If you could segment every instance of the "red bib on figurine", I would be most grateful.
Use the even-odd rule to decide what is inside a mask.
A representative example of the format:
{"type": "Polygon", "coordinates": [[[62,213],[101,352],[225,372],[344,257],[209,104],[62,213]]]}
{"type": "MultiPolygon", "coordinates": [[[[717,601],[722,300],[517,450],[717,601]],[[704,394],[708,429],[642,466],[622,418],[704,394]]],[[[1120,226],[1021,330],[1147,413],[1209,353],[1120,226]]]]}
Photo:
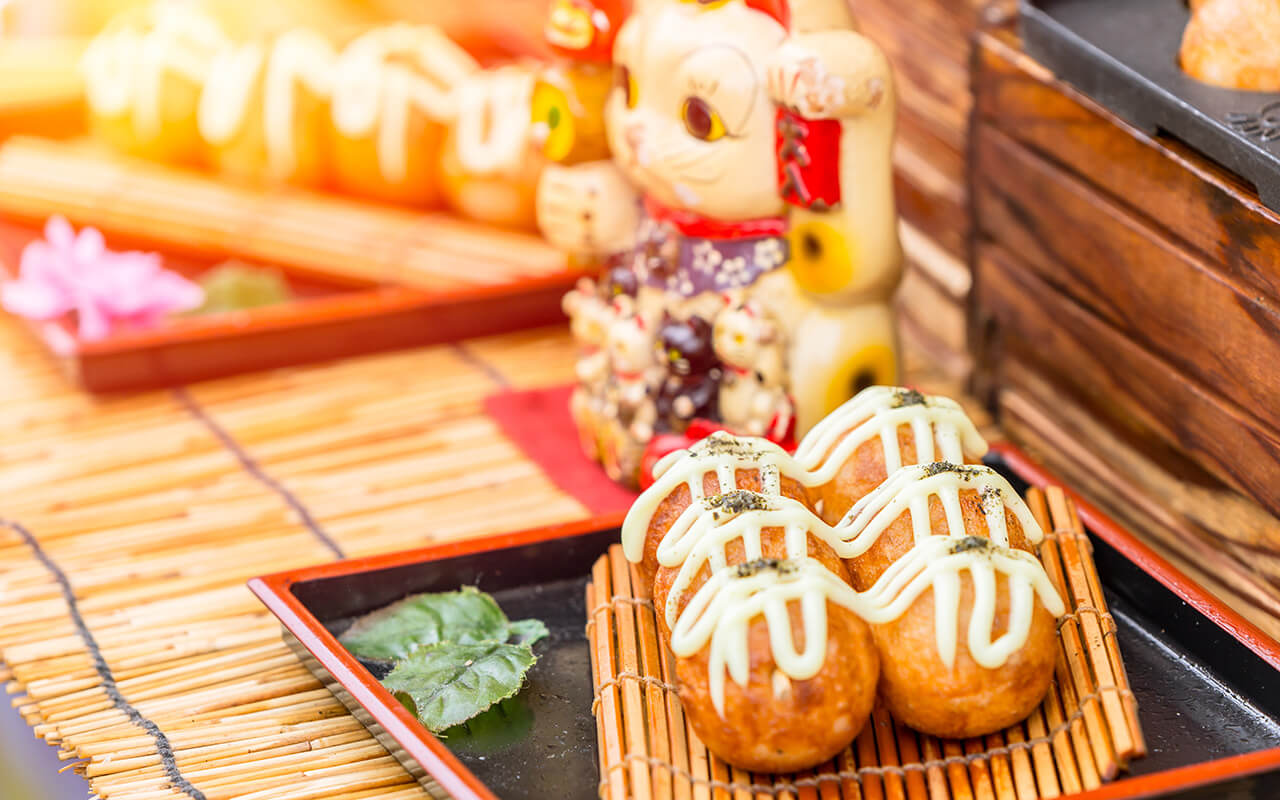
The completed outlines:
{"type": "Polygon", "coordinates": [[[806,119],[785,108],[779,108],[776,116],[775,137],[777,156],[779,189],[781,197],[790,205],[821,211],[838,207],[841,201],[839,160],[840,154],[841,122],[833,119],[806,119]]]}

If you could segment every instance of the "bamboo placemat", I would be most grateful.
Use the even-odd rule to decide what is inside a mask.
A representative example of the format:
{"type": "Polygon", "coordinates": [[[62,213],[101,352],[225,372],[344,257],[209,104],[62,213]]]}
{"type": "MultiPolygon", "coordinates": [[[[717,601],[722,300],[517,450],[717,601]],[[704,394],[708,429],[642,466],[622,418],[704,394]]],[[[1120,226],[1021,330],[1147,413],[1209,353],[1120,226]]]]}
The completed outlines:
{"type": "Polygon", "coordinates": [[[1059,622],[1059,646],[1055,679],[1042,705],[1026,721],[993,735],[965,740],[942,740],[911,731],[878,706],[853,745],[820,768],[792,775],[752,774],[729,765],[706,750],[684,718],[676,691],[672,655],[659,641],[652,604],[637,593],[638,573],[616,545],[596,562],[586,592],[602,782],[600,795],[610,800],[743,799],[766,797],[878,800],[885,797],[915,800],[1036,800],[1096,788],[1147,751],[1117,641],[1116,630],[1093,563],[1091,546],[1074,508],[1059,487],[1030,491],[1026,499],[1047,534],[1039,557],[1070,611],[1059,622]]]}
{"type": "Polygon", "coordinates": [[[426,794],[295,658],[281,640],[280,627],[243,584],[254,575],[331,560],[580,518],[586,510],[558,490],[501,435],[482,410],[483,398],[503,385],[556,384],[571,380],[571,343],[556,329],[219,381],[174,392],[101,399],[74,390],[18,326],[0,320],[0,652],[11,698],[40,737],[57,744],[103,798],[419,798],[426,794]],[[499,508],[485,501],[496,488],[513,500],[499,508]],[[485,353],[507,353],[521,361],[518,371],[485,353]]]}

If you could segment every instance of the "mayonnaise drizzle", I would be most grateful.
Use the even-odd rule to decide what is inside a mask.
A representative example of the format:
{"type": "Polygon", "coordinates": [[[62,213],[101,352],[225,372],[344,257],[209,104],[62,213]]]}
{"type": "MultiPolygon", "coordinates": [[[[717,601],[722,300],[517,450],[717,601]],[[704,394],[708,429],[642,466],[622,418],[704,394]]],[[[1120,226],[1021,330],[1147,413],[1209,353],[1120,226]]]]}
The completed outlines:
{"type": "MultiPolygon", "coordinates": [[[[164,75],[173,73],[200,87],[197,123],[201,139],[214,146],[226,145],[241,131],[261,79],[262,125],[269,174],[282,179],[296,169],[295,132],[296,96],[299,86],[330,102],[334,127],[347,137],[358,138],[374,135],[379,173],[391,183],[406,180],[412,109],[441,124],[453,123],[459,115],[459,97],[474,97],[473,89],[457,95],[460,84],[480,69],[476,62],[438,28],[400,23],[371,30],[352,41],[339,55],[322,35],[302,29],[285,32],[269,44],[255,42],[234,46],[211,21],[171,3],[157,3],[150,27],[122,26],[97,36],[87,49],[83,61],[89,103],[96,112],[109,115],[131,111],[140,135],[151,136],[161,131],[160,96],[164,75]]],[[[522,90],[503,69],[495,72],[495,87],[482,94],[478,120],[469,125],[482,127],[490,117],[493,123],[475,151],[468,150],[463,166],[478,174],[509,165],[522,156],[530,111],[525,97],[518,126],[512,122],[522,90]],[[491,96],[492,109],[482,105],[491,96]]]]}
{"type": "Polygon", "coordinates": [[[726,670],[737,684],[745,687],[751,671],[748,638],[751,619],[762,614],[767,621],[772,655],[778,670],[794,680],[806,680],[818,674],[825,660],[827,644],[826,602],[828,598],[842,605],[856,604],[858,598],[851,587],[813,558],[801,558],[780,563],[741,577],[737,565],[717,571],[694,595],[672,629],[670,642],[673,654],[684,658],[699,652],[710,639],[709,686],[714,707],[723,717],[726,670]],[[793,600],[801,604],[804,635],[804,650],[796,649],[787,605],[793,600]]]}
{"type": "Polygon", "coordinates": [[[453,93],[464,80],[479,69],[475,61],[439,29],[431,26],[415,26],[401,23],[373,30],[352,41],[339,57],[334,81],[332,115],[335,127],[347,137],[360,138],[375,133],[379,171],[387,181],[401,182],[407,177],[408,141],[411,110],[416,109],[433,121],[444,124],[453,121],[457,115],[458,105],[453,93]]]}
{"type": "Polygon", "coordinates": [[[740,469],[759,470],[764,495],[780,495],[781,475],[799,480],[808,476],[781,447],[765,439],[734,436],[723,431],[714,433],[693,445],[690,449],[670,453],[656,463],[653,470],[655,481],[633,504],[623,523],[621,539],[626,557],[633,562],[639,562],[643,555],[644,543],[651,520],[661,502],[682,483],[687,486],[692,501],[673,524],[672,529],[687,528],[698,514],[699,501],[703,499],[703,479],[706,474],[713,473],[717,476],[718,488],[716,495],[736,489],[736,471],[740,469]]]}
{"type": "Polygon", "coordinates": [[[949,536],[966,536],[959,493],[966,488],[979,492],[990,539],[1001,546],[1009,546],[1005,514],[1006,510],[1014,514],[1029,541],[1037,545],[1043,538],[1043,533],[1025,503],[1004,478],[989,467],[978,465],[959,465],[946,462],[902,467],[852,507],[837,527],[860,540],[874,542],[904,510],[910,510],[915,541],[919,542],[932,535],[928,505],[930,496],[938,497],[945,512],[949,536]]]}
{"type": "Polygon", "coordinates": [[[751,619],[762,614],[769,627],[771,652],[780,673],[794,680],[807,680],[821,670],[827,643],[826,602],[834,602],[876,625],[896,620],[928,589],[934,591],[936,648],[944,664],[953,668],[957,651],[962,572],[969,571],[975,593],[965,640],[972,659],[981,666],[996,669],[1027,642],[1037,596],[1050,613],[1061,616],[1065,607],[1036,556],[1010,547],[1005,514],[1013,514],[1029,542],[1039,544],[1045,536],[1024,502],[1004,478],[988,467],[958,463],[966,455],[982,455],[987,446],[958,405],[944,398],[924,397],[889,387],[874,387],[835,412],[841,419],[818,424],[793,458],[770,441],[716,433],[688,449],[666,455],[654,468],[655,482],[634,504],[621,529],[624,552],[632,562],[641,560],[648,529],[659,504],[684,483],[692,500],[665,533],[657,548],[658,564],[678,570],[661,612],[672,630],[671,647],[676,656],[689,657],[710,643],[710,686],[716,710],[723,714],[725,672],[742,686],[749,677],[748,629],[751,619]],[[808,487],[828,482],[859,444],[878,434],[885,443],[887,465],[897,449],[897,427],[912,424],[919,455],[933,454],[935,435],[941,454],[957,460],[899,467],[876,489],[856,503],[837,526],[828,526],[804,504],[781,494],[782,475],[808,487]],[[808,554],[808,536],[824,541],[842,559],[856,558],[871,548],[903,511],[911,511],[914,545],[865,592],[858,592],[808,554]],[[973,537],[966,531],[959,493],[967,489],[978,491],[990,538],[973,537]],[[1006,577],[1011,607],[1008,630],[994,637],[998,576],[1006,577]],[[786,558],[781,563],[763,558],[762,532],[781,527],[786,558]],[[796,651],[787,606],[790,601],[800,602],[805,645],[796,651]],[[737,489],[736,471],[759,469],[763,493],[737,489]],[[937,536],[930,526],[929,499],[937,496],[945,512],[946,532],[937,536]],[[747,563],[767,566],[746,571],[728,563],[727,546],[741,540],[747,563]],[[712,575],[680,611],[680,604],[704,565],[712,575]],[[716,475],[717,493],[705,498],[702,483],[707,473],[716,475]]]}
{"type": "MultiPolygon", "coordinates": [[[[912,426],[918,456],[927,463],[933,461],[935,436],[942,459],[961,464],[966,456],[977,459],[987,452],[987,445],[961,407],[951,399],[920,394],[901,387],[874,386],[864,390],[814,427],[801,443],[794,458],[768,440],[733,436],[722,431],[711,435],[688,450],[669,453],[654,466],[655,484],[634,503],[624,525],[622,540],[626,556],[633,561],[641,560],[645,533],[660,503],[681,483],[686,483],[694,502],[702,498],[702,477],[710,471],[720,476],[718,494],[736,488],[733,475],[737,469],[760,469],[763,480],[776,481],[783,475],[809,488],[832,481],[847,458],[864,442],[879,434],[885,450],[886,467],[890,473],[901,464],[897,430],[903,424],[912,426]]],[[[771,484],[764,489],[767,494],[779,494],[779,489],[771,484]]]]}
{"type": "Polygon", "coordinates": [[[162,126],[160,96],[165,76],[174,75],[200,87],[206,79],[214,56],[229,46],[229,41],[214,22],[186,5],[171,2],[156,4],[150,9],[146,24],[122,24],[102,32],[87,47],[81,62],[88,104],[96,113],[111,116],[132,112],[132,121],[139,135],[148,138],[159,134],[162,126]]]}
{"type": "Polygon", "coordinates": [[[261,43],[249,43],[222,51],[214,59],[200,99],[198,122],[201,137],[211,145],[226,145],[242,130],[259,76],[262,80],[262,107],[261,122],[269,176],[285,179],[295,171],[297,164],[295,137],[296,92],[300,85],[317,97],[326,98],[330,95],[336,52],[326,39],[310,31],[294,30],[281,34],[269,47],[261,43]]]}
{"type": "Polygon", "coordinates": [[[473,74],[456,88],[457,125],[455,139],[458,161],[467,173],[475,175],[490,175],[516,170],[527,161],[531,138],[532,120],[530,111],[535,78],[532,72],[514,66],[473,74]]]}
{"type": "Polygon", "coordinates": [[[898,439],[898,427],[909,424],[913,432],[918,464],[939,461],[963,463],[966,458],[979,459],[987,452],[987,444],[958,403],[948,398],[923,394],[903,387],[873,386],[862,391],[826,417],[810,430],[796,450],[795,460],[812,474],[817,484],[828,483],[860,445],[878,435],[883,445],[886,474],[891,474],[904,463],[898,439]]]}
{"type": "MultiPolygon", "coordinates": [[[[749,625],[754,616],[763,615],[768,627],[771,653],[778,670],[793,680],[809,680],[822,668],[827,644],[826,602],[834,602],[872,624],[885,624],[902,616],[925,591],[933,589],[935,608],[935,640],[939,657],[948,668],[955,665],[960,612],[961,572],[969,571],[974,593],[965,643],[973,660],[983,667],[996,669],[1027,642],[1037,596],[1051,615],[1060,616],[1066,609],[1037,557],[984,538],[965,535],[963,529],[920,539],[866,591],[859,593],[807,553],[809,534],[827,542],[840,556],[865,550],[875,539],[865,539],[866,530],[827,526],[802,504],[792,499],[738,490],[697,503],[697,518],[682,532],[672,528],[659,547],[660,563],[680,567],[662,610],[670,627],[672,652],[679,657],[693,656],[710,642],[709,681],[714,707],[723,715],[725,671],[742,687],[749,680],[749,625]],[[763,558],[762,531],[774,527],[783,527],[786,559],[777,562],[763,558]],[[993,636],[1000,575],[1007,579],[1011,610],[1006,632],[993,636]],[[787,603],[799,601],[805,645],[802,651],[796,651],[787,603]],[[711,576],[680,611],[679,604],[703,565],[710,566],[711,576]],[[737,538],[743,542],[746,564],[727,564],[726,546],[737,538]]],[[[1044,537],[1028,533],[1035,542],[1044,537]]]]}

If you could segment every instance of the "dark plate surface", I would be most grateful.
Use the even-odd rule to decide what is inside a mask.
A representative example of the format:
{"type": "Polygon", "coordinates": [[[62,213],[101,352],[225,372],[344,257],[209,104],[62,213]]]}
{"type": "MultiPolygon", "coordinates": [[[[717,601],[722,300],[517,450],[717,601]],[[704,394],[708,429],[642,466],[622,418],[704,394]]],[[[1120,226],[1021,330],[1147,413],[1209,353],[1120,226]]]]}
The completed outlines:
{"type": "MultiPolygon", "coordinates": [[[[1095,563],[1117,627],[1118,640],[1150,752],[1130,765],[1130,775],[1143,775],[1215,759],[1280,746],[1280,672],[1205,617],[1098,536],[1092,535],[1095,563]]],[[[988,463],[1006,475],[1021,493],[1027,485],[1003,458],[989,456],[988,463]]]]}
{"type": "MultiPolygon", "coordinates": [[[[401,563],[386,566],[387,556],[370,565],[340,563],[301,572],[255,580],[254,589],[296,634],[298,626],[273,605],[272,591],[302,608],[333,651],[342,650],[333,639],[356,617],[415,592],[448,590],[470,583],[492,593],[511,617],[537,616],[548,623],[552,636],[537,648],[541,658],[517,704],[484,735],[444,740],[456,760],[499,798],[593,798],[599,781],[583,591],[591,565],[617,537],[616,526],[601,532],[583,532],[425,560],[422,553],[405,555],[401,563]]],[[[1095,798],[1163,797],[1280,797],[1280,770],[1280,739],[1280,648],[1227,611],[1218,612],[1194,586],[1188,594],[1153,576],[1134,560],[1133,553],[1150,554],[1127,535],[1109,526],[1101,538],[1082,507],[1082,513],[1094,541],[1099,574],[1116,620],[1121,647],[1151,754],[1133,763],[1127,777],[1088,795],[1095,798]]],[[[426,777],[409,744],[380,725],[379,703],[356,701],[355,675],[345,681],[334,663],[349,655],[324,651],[313,641],[303,659],[415,775],[426,777]]],[[[1010,450],[1011,459],[996,456],[989,461],[1023,489],[1020,467],[1026,458],[1010,450]]],[[[370,684],[377,664],[357,668],[370,684]]],[[[411,722],[421,740],[432,739],[422,727],[411,722]]]]}
{"type": "Polygon", "coordinates": [[[1061,77],[1119,116],[1152,134],[1163,130],[1255,185],[1263,204],[1280,212],[1280,93],[1229,90],[1203,83],[1182,72],[1177,61],[1182,34],[1190,15],[1185,0],[1021,0],[1021,31],[1026,51],[1061,77]]]}
{"type": "MultiPolygon", "coordinates": [[[[471,734],[446,738],[444,743],[467,768],[499,797],[587,799],[596,797],[598,768],[595,723],[590,711],[593,696],[590,659],[585,632],[585,589],[593,562],[619,537],[616,529],[517,547],[461,556],[452,559],[298,583],[292,591],[334,637],[341,635],[356,617],[414,593],[453,590],[469,584],[491,593],[510,618],[536,617],[547,624],[551,636],[534,646],[538,658],[520,695],[469,727],[471,734]]],[[[387,669],[378,663],[361,662],[381,679],[387,669]]]]}

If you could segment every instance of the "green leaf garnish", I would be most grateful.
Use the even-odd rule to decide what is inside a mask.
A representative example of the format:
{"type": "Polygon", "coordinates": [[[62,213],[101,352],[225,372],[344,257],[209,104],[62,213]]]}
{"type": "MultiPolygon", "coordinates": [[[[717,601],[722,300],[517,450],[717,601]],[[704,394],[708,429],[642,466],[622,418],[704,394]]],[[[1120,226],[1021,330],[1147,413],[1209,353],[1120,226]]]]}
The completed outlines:
{"type": "Polygon", "coordinates": [[[515,621],[510,624],[510,639],[517,643],[531,645],[548,636],[549,632],[548,627],[540,620],[532,618],[528,619],[515,621]]]}
{"type": "Polygon", "coordinates": [[[293,294],[285,278],[278,270],[254,266],[235,260],[225,262],[200,276],[199,281],[205,292],[205,302],[193,313],[204,314],[255,308],[283,303],[292,299],[293,294]]]}
{"type": "Polygon", "coordinates": [[[511,636],[508,619],[491,596],[472,587],[463,587],[460,591],[415,595],[358,619],[341,638],[342,644],[355,655],[371,659],[397,660],[405,658],[420,648],[439,643],[472,644],[484,642],[504,642],[511,636]]]}
{"type": "Polygon", "coordinates": [[[402,660],[382,682],[431,732],[438,733],[468,720],[497,703],[516,694],[523,683],[525,674],[537,659],[529,645],[490,642],[481,644],[442,643],[423,646],[402,660]]]}

